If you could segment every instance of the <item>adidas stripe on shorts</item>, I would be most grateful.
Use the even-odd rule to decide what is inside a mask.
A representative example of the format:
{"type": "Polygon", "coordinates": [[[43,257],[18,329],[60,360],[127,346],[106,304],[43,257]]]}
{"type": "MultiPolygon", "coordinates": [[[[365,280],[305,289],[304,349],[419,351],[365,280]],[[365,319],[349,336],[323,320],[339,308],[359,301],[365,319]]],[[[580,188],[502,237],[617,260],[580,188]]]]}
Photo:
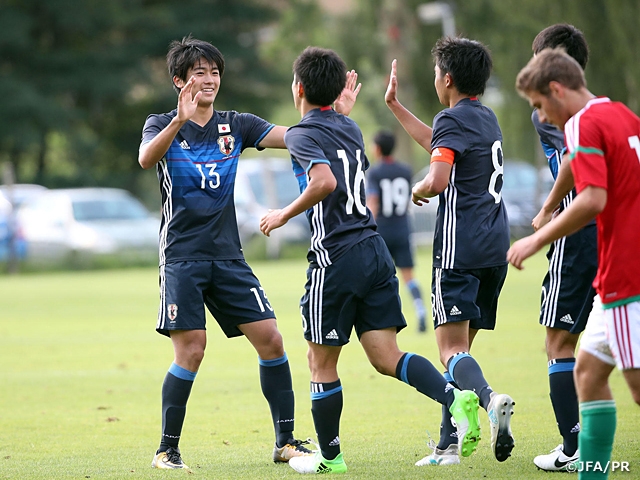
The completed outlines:
{"type": "Polygon", "coordinates": [[[506,264],[501,266],[467,270],[459,269],[452,269],[432,268],[432,304],[434,328],[446,323],[464,321],[470,321],[470,328],[491,330],[495,328],[498,298],[506,277],[508,268],[506,264]]]}
{"type": "Polygon", "coordinates": [[[314,343],[332,346],[341,346],[347,344],[354,328],[359,338],[366,331],[395,327],[399,331],[407,325],[402,313],[395,267],[387,247],[379,235],[374,235],[363,240],[353,246],[344,254],[328,266],[308,269],[304,295],[300,303],[304,334],[306,339],[314,343]]]}
{"type": "Polygon", "coordinates": [[[621,370],[640,368],[640,301],[638,301],[615,307],[603,309],[599,296],[596,296],[587,326],[580,340],[580,350],[584,350],[609,365],[614,365],[621,370]]]}

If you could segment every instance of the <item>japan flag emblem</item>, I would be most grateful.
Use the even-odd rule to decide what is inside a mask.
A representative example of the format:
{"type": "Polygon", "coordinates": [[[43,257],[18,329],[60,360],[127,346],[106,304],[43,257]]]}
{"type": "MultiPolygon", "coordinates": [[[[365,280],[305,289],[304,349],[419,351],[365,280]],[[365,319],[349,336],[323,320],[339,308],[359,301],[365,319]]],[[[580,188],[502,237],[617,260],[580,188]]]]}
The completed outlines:
{"type": "Polygon", "coordinates": [[[221,134],[226,133],[230,133],[230,128],[229,124],[218,124],[218,132],[221,134]]]}
{"type": "Polygon", "coordinates": [[[218,138],[217,142],[220,150],[223,155],[230,155],[233,151],[235,143],[235,138],[231,135],[226,135],[218,138]]]}

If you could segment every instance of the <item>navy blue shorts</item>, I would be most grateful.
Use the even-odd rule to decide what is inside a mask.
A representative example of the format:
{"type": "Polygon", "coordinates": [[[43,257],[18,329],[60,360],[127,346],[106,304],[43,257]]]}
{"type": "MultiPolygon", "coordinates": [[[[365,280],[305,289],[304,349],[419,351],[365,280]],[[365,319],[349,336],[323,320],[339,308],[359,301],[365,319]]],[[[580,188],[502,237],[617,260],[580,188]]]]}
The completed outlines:
{"type": "Polygon", "coordinates": [[[258,280],[245,260],[221,260],[219,261],[196,261],[172,263],[160,267],[160,293],[161,299],[156,330],[161,334],[170,336],[170,330],[206,330],[205,305],[228,337],[234,337],[242,335],[238,325],[276,317],[258,280]]]}
{"type": "Polygon", "coordinates": [[[347,344],[354,327],[359,339],[364,332],[394,327],[399,331],[407,325],[402,313],[395,267],[384,242],[378,234],[363,240],[352,247],[332,264],[324,268],[308,268],[307,275],[306,291],[300,302],[305,339],[314,343],[332,346],[341,346],[347,344]]]}
{"type": "Polygon", "coordinates": [[[506,277],[508,269],[507,265],[501,266],[467,270],[434,268],[432,274],[432,303],[434,328],[446,323],[464,321],[468,320],[470,329],[480,329],[491,330],[495,329],[498,299],[506,277]]]}
{"type": "Polygon", "coordinates": [[[399,233],[386,231],[380,231],[380,233],[385,242],[394,261],[395,265],[399,268],[413,268],[414,264],[411,244],[410,241],[409,234],[403,231],[399,233]]]}
{"type": "Polygon", "coordinates": [[[542,285],[540,318],[539,323],[547,327],[563,329],[575,334],[581,333],[585,328],[592,306],[594,297],[596,293],[592,285],[597,271],[597,226],[593,224],[585,227],[581,230],[570,236],[562,238],[552,243],[547,254],[549,261],[549,268],[542,285]]]}

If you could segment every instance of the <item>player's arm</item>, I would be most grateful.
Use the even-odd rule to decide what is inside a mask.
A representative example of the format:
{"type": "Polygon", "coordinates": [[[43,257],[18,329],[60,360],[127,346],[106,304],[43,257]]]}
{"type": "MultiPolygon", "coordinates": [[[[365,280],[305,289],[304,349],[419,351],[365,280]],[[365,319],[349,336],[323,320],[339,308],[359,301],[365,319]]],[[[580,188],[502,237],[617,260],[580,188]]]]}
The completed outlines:
{"type": "Polygon", "coordinates": [[[262,140],[258,145],[258,147],[263,148],[278,148],[282,149],[286,148],[284,140],[284,135],[288,128],[284,126],[277,126],[276,124],[262,140]]]}
{"type": "Polygon", "coordinates": [[[302,194],[287,206],[282,209],[274,210],[270,210],[267,214],[263,216],[260,222],[260,230],[264,235],[269,236],[271,231],[284,225],[292,218],[301,213],[311,208],[322,200],[335,190],[337,183],[336,179],[332,172],[329,164],[325,163],[317,163],[312,165],[308,173],[309,181],[307,186],[302,194]]]}
{"type": "Polygon", "coordinates": [[[374,219],[378,219],[377,218],[379,207],[379,195],[374,193],[367,193],[366,198],[366,204],[367,208],[371,211],[372,214],[374,219]]]}
{"type": "Polygon", "coordinates": [[[449,182],[455,155],[453,150],[441,147],[434,150],[428,174],[412,188],[412,199],[413,203],[419,206],[430,201],[427,199],[438,195],[445,190],[449,182]]]}
{"type": "Polygon", "coordinates": [[[431,154],[432,128],[421,121],[399,102],[397,98],[398,81],[397,78],[397,60],[393,59],[392,64],[388,87],[385,96],[385,102],[394,115],[408,134],[420,145],[431,154]]]}
{"type": "Polygon", "coordinates": [[[604,188],[589,185],[577,196],[569,207],[560,214],[554,221],[549,223],[531,235],[515,242],[507,253],[507,260],[518,269],[522,269],[522,262],[534,254],[546,245],[558,239],[574,233],[585,225],[605,208],[607,200],[607,192],[604,188]]]}
{"type": "Polygon", "coordinates": [[[574,187],[574,180],[570,165],[569,155],[565,154],[558,170],[558,174],[553,186],[544,203],[540,211],[532,221],[532,225],[535,230],[538,230],[549,222],[558,206],[574,187]]]}
{"type": "Polygon", "coordinates": [[[168,150],[172,142],[182,126],[195,114],[200,96],[203,92],[199,92],[192,98],[192,89],[195,78],[192,76],[183,87],[178,96],[177,114],[163,130],[150,141],[140,146],[138,160],[140,165],[145,169],[153,168],[164,156],[168,150]]]}

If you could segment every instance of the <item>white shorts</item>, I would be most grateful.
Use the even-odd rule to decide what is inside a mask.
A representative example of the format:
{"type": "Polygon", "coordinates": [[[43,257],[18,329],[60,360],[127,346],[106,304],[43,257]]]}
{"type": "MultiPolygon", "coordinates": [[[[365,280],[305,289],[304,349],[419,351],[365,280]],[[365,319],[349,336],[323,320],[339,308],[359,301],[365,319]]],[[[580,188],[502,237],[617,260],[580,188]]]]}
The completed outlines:
{"type": "Polygon", "coordinates": [[[588,320],[587,325],[580,342],[580,349],[585,351],[607,364],[614,365],[621,370],[640,368],[640,300],[624,305],[603,310],[599,295],[594,298],[593,308],[588,320]]]}

